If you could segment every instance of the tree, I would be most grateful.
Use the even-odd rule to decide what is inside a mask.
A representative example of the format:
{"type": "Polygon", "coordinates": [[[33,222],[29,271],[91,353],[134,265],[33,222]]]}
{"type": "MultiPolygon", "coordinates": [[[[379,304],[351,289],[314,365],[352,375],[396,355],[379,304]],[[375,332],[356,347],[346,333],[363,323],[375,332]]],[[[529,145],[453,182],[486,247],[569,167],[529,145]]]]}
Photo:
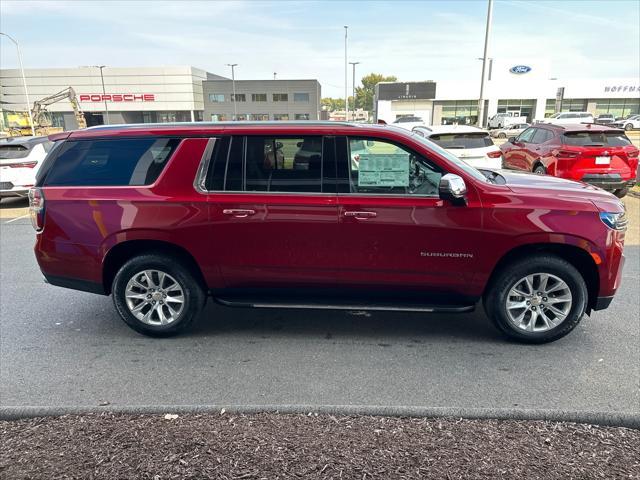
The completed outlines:
{"type": "Polygon", "coordinates": [[[362,87],[356,87],[356,100],[355,104],[356,108],[363,108],[364,110],[371,111],[373,110],[373,101],[375,85],[381,82],[393,82],[397,81],[397,77],[393,76],[385,76],[381,74],[371,73],[361,78],[362,87]]]}
{"type": "MultiPolygon", "coordinates": [[[[335,98],[327,97],[321,99],[321,106],[326,106],[329,112],[334,112],[332,111],[343,110],[344,112],[345,107],[345,103],[344,98],[335,98]]],[[[353,97],[349,96],[349,101],[350,111],[353,107],[353,97]]]]}

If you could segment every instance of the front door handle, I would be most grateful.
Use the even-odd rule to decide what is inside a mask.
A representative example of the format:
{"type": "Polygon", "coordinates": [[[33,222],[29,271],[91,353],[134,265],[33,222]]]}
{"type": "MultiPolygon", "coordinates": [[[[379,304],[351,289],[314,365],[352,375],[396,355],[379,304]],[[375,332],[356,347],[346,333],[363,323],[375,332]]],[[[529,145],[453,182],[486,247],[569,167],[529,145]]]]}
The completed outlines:
{"type": "Polygon", "coordinates": [[[353,217],[357,219],[362,219],[373,218],[377,216],[377,213],[372,211],[345,211],[344,214],[345,217],[353,217]]]}
{"type": "Polygon", "coordinates": [[[249,209],[224,209],[223,212],[224,215],[228,215],[233,216],[237,218],[243,218],[247,217],[256,213],[255,210],[249,209]]]}

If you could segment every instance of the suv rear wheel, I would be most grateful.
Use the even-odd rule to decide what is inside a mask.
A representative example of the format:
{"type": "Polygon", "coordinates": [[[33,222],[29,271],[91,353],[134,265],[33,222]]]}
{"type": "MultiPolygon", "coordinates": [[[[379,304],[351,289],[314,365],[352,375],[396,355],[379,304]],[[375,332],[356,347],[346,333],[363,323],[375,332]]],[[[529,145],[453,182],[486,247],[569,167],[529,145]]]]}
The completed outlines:
{"type": "Polygon", "coordinates": [[[558,257],[550,255],[540,255],[532,258],[522,259],[508,265],[499,272],[490,287],[484,303],[486,312],[498,329],[511,338],[524,343],[545,343],[559,339],[575,328],[584,315],[587,305],[588,295],[586,283],[576,268],[568,262],[558,257]]]}
{"type": "Polygon", "coordinates": [[[621,198],[625,197],[628,193],[630,188],[626,187],[621,189],[616,190],[613,192],[616,197],[621,198]]]}
{"type": "Polygon", "coordinates": [[[151,336],[167,336],[176,334],[186,330],[193,324],[204,305],[205,295],[203,289],[188,269],[180,262],[170,256],[159,254],[146,254],[131,259],[122,266],[116,275],[113,284],[113,299],[116,309],[123,320],[132,328],[140,333],[151,336]]]}

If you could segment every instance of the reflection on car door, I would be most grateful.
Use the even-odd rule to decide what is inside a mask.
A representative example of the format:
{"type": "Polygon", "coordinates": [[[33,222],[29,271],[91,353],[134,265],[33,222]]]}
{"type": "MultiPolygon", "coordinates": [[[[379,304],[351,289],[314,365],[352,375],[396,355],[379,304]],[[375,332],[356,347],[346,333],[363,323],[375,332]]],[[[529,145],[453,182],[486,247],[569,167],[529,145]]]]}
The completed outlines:
{"type": "Polygon", "coordinates": [[[472,191],[470,205],[466,207],[454,206],[438,197],[438,183],[445,171],[433,162],[404,147],[382,139],[370,138],[337,138],[338,176],[345,180],[339,183],[338,201],[340,224],[339,238],[343,261],[340,283],[363,288],[363,294],[406,294],[419,292],[423,300],[428,293],[440,294],[439,302],[444,300],[443,294],[452,293],[464,296],[466,287],[473,277],[479,245],[473,241],[470,232],[480,230],[481,211],[472,191]],[[358,164],[355,168],[351,159],[350,145],[357,148],[364,140],[367,152],[360,151],[358,164]]]}
{"type": "Polygon", "coordinates": [[[213,193],[209,196],[212,228],[211,246],[218,250],[217,260],[226,288],[277,287],[299,288],[322,285],[334,285],[340,263],[336,260],[337,210],[334,178],[328,183],[322,178],[323,162],[334,155],[332,140],[326,140],[321,137],[236,136],[217,142],[221,149],[214,149],[208,182],[213,193]]]}
{"type": "Polygon", "coordinates": [[[534,128],[529,128],[517,137],[509,150],[505,155],[505,163],[508,163],[509,168],[527,170],[527,152],[530,146],[530,142],[531,142],[536,129],[534,128]]]}

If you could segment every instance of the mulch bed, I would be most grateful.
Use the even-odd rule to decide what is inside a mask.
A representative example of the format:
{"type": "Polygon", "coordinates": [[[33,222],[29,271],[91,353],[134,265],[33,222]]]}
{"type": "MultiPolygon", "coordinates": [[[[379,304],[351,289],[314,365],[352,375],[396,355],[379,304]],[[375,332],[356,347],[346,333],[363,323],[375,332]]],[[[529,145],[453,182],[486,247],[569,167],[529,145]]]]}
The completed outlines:
{"type": "Polygon", "coordinates": [[[88,415],[0,422],[0,479],[227,479],[270,479],[311,478],[334,479],[551,479],[640,479],[640,430],[554,422],[404,418],[354,416],[261,414],[253,415],[212,414],[206,415],[183,415],[169,420],[162,415],[127,415],[104,413],[88,415]]]}

